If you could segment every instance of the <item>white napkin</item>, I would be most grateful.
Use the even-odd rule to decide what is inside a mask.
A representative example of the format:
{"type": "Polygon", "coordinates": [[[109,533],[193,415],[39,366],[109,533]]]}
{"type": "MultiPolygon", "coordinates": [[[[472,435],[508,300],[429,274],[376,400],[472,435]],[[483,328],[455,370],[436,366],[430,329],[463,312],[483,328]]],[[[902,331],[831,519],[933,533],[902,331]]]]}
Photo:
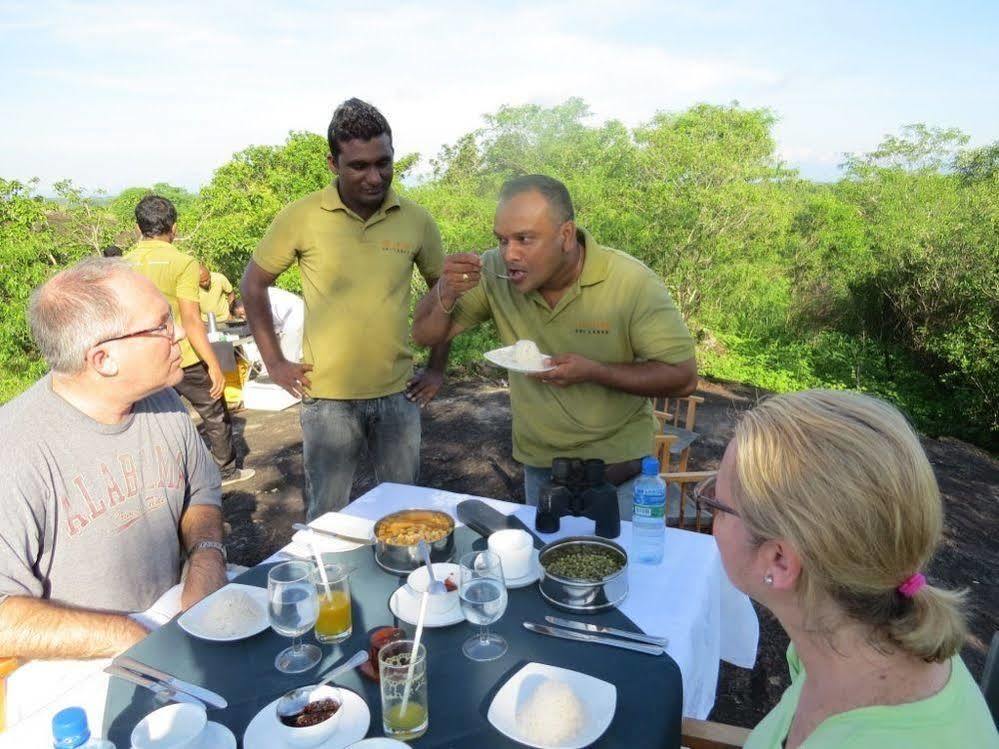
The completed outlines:
{"type": "MultiPolygon", "coordinates": [[[[360,548],[361,544],[299,530],[292,538],[291,543],[281,551],[297,558],[312,559],[312,554],[309,544],[310,539],[320,553],[331,553],[348,551],[360,548]]],[[[368,519],[337,513],[327,513],[308,524],[318,529],[342,533],[354,537],[363,538],[372,537],[374,522],[368,519]]]]}

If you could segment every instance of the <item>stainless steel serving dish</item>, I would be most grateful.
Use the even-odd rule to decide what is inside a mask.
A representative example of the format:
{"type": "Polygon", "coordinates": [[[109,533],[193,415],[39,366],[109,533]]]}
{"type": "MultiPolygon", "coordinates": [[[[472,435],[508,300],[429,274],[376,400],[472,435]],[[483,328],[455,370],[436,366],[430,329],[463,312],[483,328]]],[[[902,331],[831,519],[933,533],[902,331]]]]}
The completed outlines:
{"type": "Polygon", "coordinates": [[[393,574],[406,575],[424,564],[416,543],[405,545],[388,543],[380,537],[386,526],[393,521],[404,520],[420,521],[432,518],[445,521],[449,530],[445,537],[429,544],[431,562],[450,562],[454,553],[454,519],[447,513],[435,510],[421,509],[408,509],[388,514],[378,520],[373,527],[375,560],[380,567],[393,574]]]}
{"type": "Polygon", "coordinates": [[[617,543],[598,536],[574,536],[557,540],[546,545],[539,552],[541,571],[539,587],[542,596],[551,604],[562,609],[575,612],[596,612],[616,607],[626,599],[628,591],[628,555],[625,549],[617,543]],[[565,578],[549,573],[545,565],[546,556],[553,552],[573,545],[584,546],[596,546],[606,549],[619,556],[623,564],[619,570],[599,581],[587,581],[565,578]]]}

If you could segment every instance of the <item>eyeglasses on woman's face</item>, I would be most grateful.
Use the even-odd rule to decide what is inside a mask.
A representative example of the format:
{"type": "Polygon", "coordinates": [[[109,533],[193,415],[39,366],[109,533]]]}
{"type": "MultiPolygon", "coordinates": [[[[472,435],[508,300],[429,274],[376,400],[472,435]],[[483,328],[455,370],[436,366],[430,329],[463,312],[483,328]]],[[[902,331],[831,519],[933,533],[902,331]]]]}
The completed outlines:
{"type": "Polygon", "coordinates": [[[719,500],[715,495],[716,477],[712,477],[701,482],[694,487],[693,492],[693,496],[696,502],[710,509],[731,515],[736,517],[740,517],[739,512],[727,504],[719,500]]]}

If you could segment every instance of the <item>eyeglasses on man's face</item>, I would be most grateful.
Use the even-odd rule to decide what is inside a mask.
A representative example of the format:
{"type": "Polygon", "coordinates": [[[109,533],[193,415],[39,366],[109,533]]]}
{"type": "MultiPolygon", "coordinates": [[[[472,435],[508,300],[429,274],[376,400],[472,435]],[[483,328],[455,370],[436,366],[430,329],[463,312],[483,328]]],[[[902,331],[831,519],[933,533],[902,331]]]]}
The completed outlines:
{"type": "Polygon", "coordinates": [[[712,477],[701,482],[694,487],[693,492],[693,496],[696,501],[709,509],[729,514],[736,517],[740,517],[739,513],[732,507],[717,499],[715,495],[716,477],[712,477]]]}
{"type": "Polygon", "coordinates": [[[93,345],[96,346],[106,343],[120,340],[124,340],[139,337],[161,337],[166,338],[172,342],[175,336],[175,326],[172,314],[167,317],[165,321],[158,326],[128,333],[122,335],[101,340],[93,345]]]}

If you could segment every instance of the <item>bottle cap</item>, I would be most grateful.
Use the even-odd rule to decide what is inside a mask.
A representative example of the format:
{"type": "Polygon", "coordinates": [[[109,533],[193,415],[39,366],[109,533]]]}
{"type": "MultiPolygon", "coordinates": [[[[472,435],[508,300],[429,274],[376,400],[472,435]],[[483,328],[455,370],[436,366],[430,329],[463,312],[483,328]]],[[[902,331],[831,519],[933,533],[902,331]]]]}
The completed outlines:
{"type": "Polygon", "coordinates": [[[658,476],[660,469],[658,460],[653,456],[645,456],[642,460],[641,469],[642,467],[642,475],[647,476],[658,476]]]}
{"type": "Polygon", "coordinates": [[[52,719],[52,730],[55,748],[59,749],[76,747],[88,741],[91,736],[85,711],[79,707],[69,707],[58,712],[52,719]]]}

